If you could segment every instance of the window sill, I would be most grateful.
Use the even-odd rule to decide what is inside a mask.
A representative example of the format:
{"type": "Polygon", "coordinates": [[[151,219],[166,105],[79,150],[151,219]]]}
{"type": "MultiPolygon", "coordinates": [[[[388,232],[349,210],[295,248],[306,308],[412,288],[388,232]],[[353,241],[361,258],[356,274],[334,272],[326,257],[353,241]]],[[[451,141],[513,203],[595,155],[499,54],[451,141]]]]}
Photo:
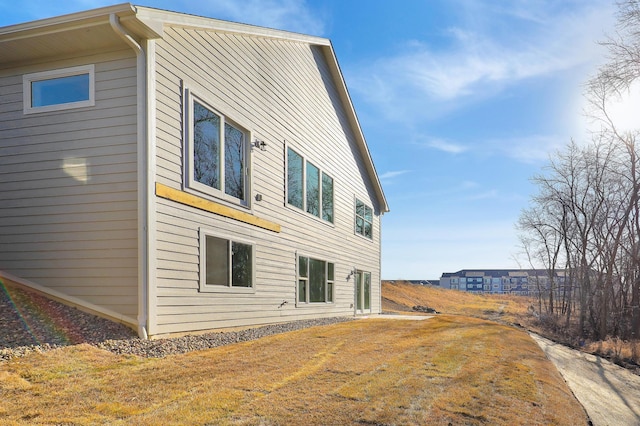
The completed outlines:
{"type": "MultiPolygon", "coordinates": [[[[296,207],[289,204],[285,202],[285,207],[289,210],[295,212],[300,215],[316,222],[335,229],[335,223],[333,223],[320,218],[320,217],[316,216],[296,207]]],[[[333,221],[335,222],[335,217],[333,221]]]]}
{"type": "Polygon", "coordinates": [[[366,241],[371,242],[375,241],[372,239],[374,238],[370,238],[358,233],[354,231],[354,235],[359,238],[366,241]]]}
{"type": "Polygon", "coordinates": [[[336,306],[337,305],[333,302],[320,302],[300,303],[300,302],[295,305],[296,308],[307,309],[322,307],[336,306]]]}
{"type": "Polygon", "coordinates": [[[201,293],[215,293],[238,294],[255,294],[255,287],[229,287],[221,285],[208,285],[204,286],[200,286],[199,291],[201,293]]]}
{"type": "Polygon", "coordinates": [[[213,189],[201,184],[183,183],[183,191],[192,195],[228,206],[231,208],[239,208],[251,212],[251,207],[248,201],[244,201],[240,199],[230,196],[221,191],[213,189]]]}

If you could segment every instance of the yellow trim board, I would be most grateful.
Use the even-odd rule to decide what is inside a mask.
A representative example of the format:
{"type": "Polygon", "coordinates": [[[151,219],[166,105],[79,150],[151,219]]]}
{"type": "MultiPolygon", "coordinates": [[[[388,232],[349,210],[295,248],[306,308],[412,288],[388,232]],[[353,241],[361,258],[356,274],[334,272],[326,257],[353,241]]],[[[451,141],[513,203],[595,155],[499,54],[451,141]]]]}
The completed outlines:
{"type": "Polygon", "coordinates": [[[239,211],[212,201],[193,195],[180,190],[177,190],[156,182],[156,196],[170,200],[216,214],[278,233],[281,232],[281,225],[266,220],[244,212],[239,211]]]}

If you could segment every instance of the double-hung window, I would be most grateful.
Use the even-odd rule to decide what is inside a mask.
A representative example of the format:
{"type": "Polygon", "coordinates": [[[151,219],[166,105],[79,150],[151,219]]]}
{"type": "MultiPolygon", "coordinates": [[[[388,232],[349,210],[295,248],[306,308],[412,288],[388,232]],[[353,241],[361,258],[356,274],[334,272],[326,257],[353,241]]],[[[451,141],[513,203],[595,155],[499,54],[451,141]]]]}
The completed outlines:
{"type": "Polygon", "coordinates": [[[250,242],[223,237],[211,231],[200,229],[200,290],[204,292],[246,291],[253,292],[254,287],[255,253],[254,244],[250,242]]]}
{"type": "Polygon", "coordinates": [[[327,222],[334,223],[334,185],[333,178],[328,175],[312,163],[306,160],[299,154],[290,148],[287,148],[287,203],[292,206],[302,210],[327,222]]]}
{"type": "Polygon", "coordinates": [[[355,232],[358,234],[370,239],[373,239],[373,213],[372,208],[367,205],[363,202],[356,198],[355,207],[355,232]]]}
{"type": "Polygon", "coordinates": [[[23,75],[23,110],[25,114],[54,111],[91,106],[95,105],[95,88],[94,65],[89,65],[48,71],[28,74],[23,75]]]}
{"type": "Polygon", "coordinates": [[[249,154],[250,150],[248,146],[250,138],[249,132],[217,111],[202,100],[188,93],[187,127],[186,168],[185,186],[202,193],[243,205],[248,205],[248,174],[249,154]]]}
{"type": "Polygon", "coordinates": [[[333,297],[335,278],[335,267],[334,263],[299,255],[298,258],[298,297],[297,295],[298,304],[319,303],[329,303],[333,302],[333,297]]]}

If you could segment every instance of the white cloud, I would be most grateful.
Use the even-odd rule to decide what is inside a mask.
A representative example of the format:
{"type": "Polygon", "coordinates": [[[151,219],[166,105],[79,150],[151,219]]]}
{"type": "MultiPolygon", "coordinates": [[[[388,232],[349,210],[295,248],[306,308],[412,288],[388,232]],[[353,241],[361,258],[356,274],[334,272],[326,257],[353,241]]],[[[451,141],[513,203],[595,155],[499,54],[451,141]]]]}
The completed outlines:
{"type": "Polygon", "coordinates": [[[521,3],[511,7],[492,8],[493,2],[462,2],[462,8],[474,8],[467,13],[475,15],[473,20],[468,17],[447,30],[450,44],[440,50],[419,41],[407,41],[397,55],[371,61],[348,77],[353,88],[371,102],[384,109],[390,118],[409,120],[418,116],[432,118],[470,102],[496,95],[504,88],[527,79],[542,77],[585,66],[601,56],[600,47],[594,42],[603,38],[602,29],[605,21],[612,17],[612,5],[607,2],[587,4],[573,3],[565,9],[553,8],[548,3],[538,9],[529,1],[524,9],[521,3]],[[527,22],[520,28],[501,29],[503,15],[508,13],[527,22]]]}
{"type": "Polygon", "coordinates": [[[485,191],[480,193],[473,194],[467,197],[466,200],[471,201],[490,199],[498,199],[499,197],[499,193],[496,189],[492,189],[492,190],[485,191]]]}
{"type": "Polygon", "coordinates": [[[571,141],[558,135],[530,135],[528,136],[509,138],[498,140],[493,140],[486,143],[485,152],[495,155],[501,155],[523,163],[534,164],[545,162],[556,152],[561,150],[571,141]]]}
{"type": "Polygon", "coordinates": [[[474,181],[467,180],[463,181],[459,184],[458,189],[464,189],[462,190],[470,189],[474,189],[479,187],[480,185],[479,183],[475,181],[474,181]]]}
{"type": "Polygon", "coordinates": [[[381,174],[379,177],[382,180],[388,180],[398,176],[400,176],[411,172],[411,170],[400,170],[396,171],[389,171],[381,174]]]}
{"type": "Polygon", "coordinates": [[[479,156],[491,157],[495,156],[504,157],[523,163],[530,164],[536,164],[547,161],[553,153],[562,149],[570,140],[566,137],[555,135],[528,135],[526,136],[486,140],[476,139],[473,144],[464,145],[459,143],[436,138],[430,140],[422,145],[441,151],[452,154],[469,153],[479,156]]]}
{"type": "Polygon", "coordinates": [[[445,152],[454,154],[458,154],[467,151],[468,147],[455,143],[441,139],[432,139],[426,143],[426,146],[445,152]]]}

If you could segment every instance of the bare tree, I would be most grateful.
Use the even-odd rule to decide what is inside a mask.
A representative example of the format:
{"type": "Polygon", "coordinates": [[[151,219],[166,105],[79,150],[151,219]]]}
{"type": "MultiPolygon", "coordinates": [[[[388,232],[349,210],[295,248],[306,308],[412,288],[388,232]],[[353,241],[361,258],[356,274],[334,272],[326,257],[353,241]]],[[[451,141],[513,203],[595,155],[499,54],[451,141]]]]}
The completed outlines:
{"type": "MultiPolygon", "coordinates": [[[[618,23],[615,34],[602,43],[608,50],[607,61],[587,84],[588,113],[597,125],[592,143],[582,147],[572,141],[566,148],[551,160],[544,174],[532,179],[538,188],[538,194],[532,198],[532,206],[522,212],[519,223],[522,241],[528,245],[527,253],[551,271],[563,262],[566,275],[561,312],[569,325],[574,305],[578,310],[580,336],[588,335],[601,339],[609,335],[637,338],[640,334],[640,152],[636,142],[639,134],[638,129],[622,130],[611,113],[611,105],[629,92],[640,76],[640,0],[625,0],[619,4],[618,23]],[[564,300],[568,294],[569,302],[565,305],[564,300]]],[[[549,313],[559,314],[554,302],[555,292],[550,291],[547,304],[549,313]]]]}

